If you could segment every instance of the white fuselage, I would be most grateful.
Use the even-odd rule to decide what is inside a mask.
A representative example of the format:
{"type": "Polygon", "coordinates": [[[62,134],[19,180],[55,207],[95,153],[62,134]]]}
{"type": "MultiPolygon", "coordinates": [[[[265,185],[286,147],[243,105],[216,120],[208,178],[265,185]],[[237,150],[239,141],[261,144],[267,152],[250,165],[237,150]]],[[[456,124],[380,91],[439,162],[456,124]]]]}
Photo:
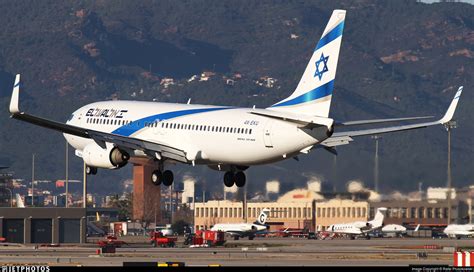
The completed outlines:
{"type": "Polygon", "coordinates": [[[264,225],[262,225],[247,223],[234,223],[236,224],[228,223],[230,224],[223,223],[222,223],[214,225],[211,229],[213,231],[222,231],[230,234],[236,236],[241,236],[241,237],[255,234],[257,232],[266,230],[268,228],[264,225]]]}
{"type": "Polygon", "coordinates": [[[367,225],[367,222],[358,221],[358,222],[343,224],[336,224],[329,226],[328,231],[333,233],[350,234],[362,234],[372,229],[370,225],[367,225]]]}
{"type": "MultiPolygon", "coordinates": [[[[325,127],[320,127],[309,131],[298,128],[298,124],[249,113],[252,109],[201,105],[130,101],[107,101],[93,103],[82,107],[74,112],[67,123],[76,126],[103,132],[116,134],[171,146],[178,148],[184,151],[189,162],[211,165],[232,165],[247,166],[275,162],[295,155],[305,148],[310,147],[327,138],[325,127]],[[317,140],[313,134],[318,134],[317,140]]],[[[77,150],[83,150],[87,145],[96,144],[93,140],[64,134],[68,142],[77,150]]],[[[131,156],[145,155],[137,152],[131,156]]]]}
{"type": "Polygon", "coordinates": [[[474,224],[462,224],[464,225],[458,224],[450,224],[445,228],[443,232],[450,237],[461,237],[474,236],[474,224]]]}

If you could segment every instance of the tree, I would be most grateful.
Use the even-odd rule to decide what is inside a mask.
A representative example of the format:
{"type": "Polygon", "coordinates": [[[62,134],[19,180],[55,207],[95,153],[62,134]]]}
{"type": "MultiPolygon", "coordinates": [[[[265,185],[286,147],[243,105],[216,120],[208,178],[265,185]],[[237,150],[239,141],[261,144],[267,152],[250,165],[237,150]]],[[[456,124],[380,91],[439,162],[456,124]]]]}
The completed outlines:
{"type": "Polygon", "coordinates": [[[126,221],[130,220],[132,212],[132,193],[128,193],[123,196],[124,197],[120,197],[117,195],[113,196],[108,204],[109,207],[117,208],[118,210],[118,217],[119,221],[126,221]]]}

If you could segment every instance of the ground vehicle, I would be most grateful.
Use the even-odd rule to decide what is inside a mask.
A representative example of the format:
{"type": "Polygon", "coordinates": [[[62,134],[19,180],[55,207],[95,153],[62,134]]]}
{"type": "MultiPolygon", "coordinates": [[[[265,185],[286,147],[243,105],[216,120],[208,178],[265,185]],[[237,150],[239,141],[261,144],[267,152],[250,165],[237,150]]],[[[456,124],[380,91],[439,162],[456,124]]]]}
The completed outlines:
{"type": "Polygon", "coordinates": [[[185,243],[187,245],[206,245],[210,247],[211,246],[220,246],[224,244],[225,242],[225,232],[221,231],[203,230],[197,230],[196,233],[188,235],[186,240],[185,243]]]}
{"type": "Polygon", "coordinates": [[[178,237],[164,236],[162,232],[159,232],[153,231],[151,234],[150,240],[153,247],[174,247],[176,246],[177,238],[178,237]]]}
{"type": "Polygon", "coordinates": [[[310,239],[317,239],[316,233],[314,232],[308,232],[307,238],[310,239]]]}

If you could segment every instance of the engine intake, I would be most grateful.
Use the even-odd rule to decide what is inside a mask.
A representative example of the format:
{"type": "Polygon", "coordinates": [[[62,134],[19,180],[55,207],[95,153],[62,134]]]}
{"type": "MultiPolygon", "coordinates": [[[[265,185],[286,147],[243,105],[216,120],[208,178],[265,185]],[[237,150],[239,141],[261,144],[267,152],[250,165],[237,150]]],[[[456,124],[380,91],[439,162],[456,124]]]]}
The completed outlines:
{"type": "Polygon", "coordinates": [[[130,158],[129,154],[128,153],[124,151],[119,149],[118,147],[114,147],[111,151],[109,156],[110,160],[111,163],[119,168],[125,166],[130,158]]]}

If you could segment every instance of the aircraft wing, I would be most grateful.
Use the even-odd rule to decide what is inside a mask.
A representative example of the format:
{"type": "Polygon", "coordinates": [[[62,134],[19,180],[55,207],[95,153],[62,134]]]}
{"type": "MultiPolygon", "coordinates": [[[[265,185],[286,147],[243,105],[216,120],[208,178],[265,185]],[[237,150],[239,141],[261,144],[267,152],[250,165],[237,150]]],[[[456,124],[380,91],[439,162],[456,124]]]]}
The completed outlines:
{"type": "MultiPolygon", "coordinates": [[[[369,129],[359,130],[352,130],[348,131],[336,132],[329,138],[322,142],[321,145],[329,147],[334,147],[334,146],[347,144],[353,140],[352,137],[364,136],[369,135],[376,135],[386,133],[409,130],[423,128],[436,125],[445,124],[449,122],[452,118],[456,109],[463,87],[461,86],[456,93],[448,109],[443,118],[436,121],[419,123],[411,124],[407,125],[395,126],[380,128],[369,129]]],[[[356,125],[375,123],[379,122],[381,120],[368,120],[364,121],[354,121],[348,123],[351,125],[356,125]]],[[[400,121],[404,118],[399,118],[395,119],[380,119],[383,120],[393,120],[400,121]]],[[[413,120],[413,116],[410,118],[404,120],[413,120]]],[[[428,118],[426,117],[414,117],[419,119],[422,118],[428,118]]]]}
{"type": "Polygon", "coordinates": [[[241,237],[247,236],[248,234],[248,232],[241,231],[235,230],[228,230],[224,232],[226,233],[232,236],[232,237],[236,236],[241,237]]]}
{"type": "Polygon", "coordinates": [[[187,163],[186,153],[182,150],[157,142],[152,142],[131,137],[127,137],[110,133],[103,132],[84,128],[71,125],[43,118],[28,114],[19,110],[19,95],[20,75],[18,74],[16,78],[9,109],[12,118],[65,133],[85,138],[93,139],[97,144],[103,148],[105,148],[105,143],[108,142],[114,144],[119,147],[136,150],[140,150],[149,156],[156,158],[158,153],[160,157],[168,158],[177,161],[187,163]]]}

